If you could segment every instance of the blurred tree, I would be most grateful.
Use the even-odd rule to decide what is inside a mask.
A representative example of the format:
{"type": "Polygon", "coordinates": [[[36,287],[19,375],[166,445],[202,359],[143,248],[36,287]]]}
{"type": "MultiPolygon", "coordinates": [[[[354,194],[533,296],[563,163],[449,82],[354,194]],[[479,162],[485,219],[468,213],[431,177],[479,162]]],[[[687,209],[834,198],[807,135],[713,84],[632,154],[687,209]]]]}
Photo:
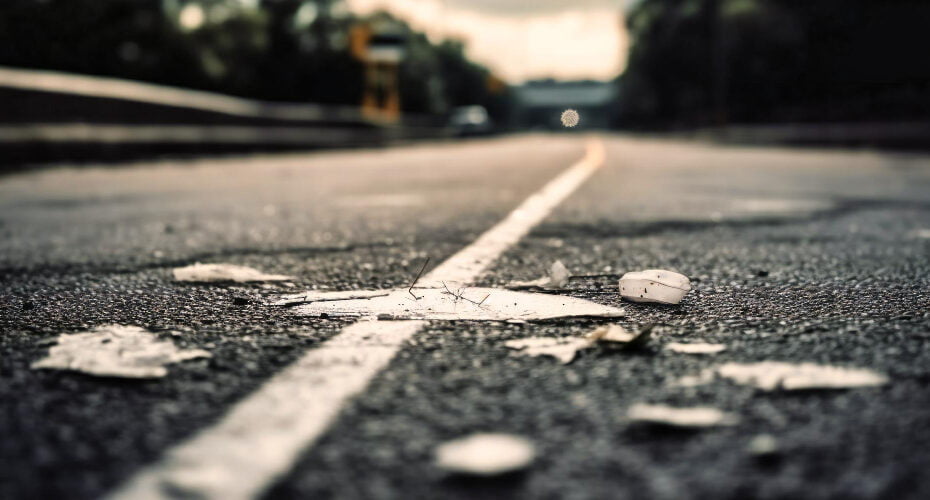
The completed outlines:
{"type": "MultiPolygon", "coordinates": [[[[210,90],[259,99],[359,105],[364,81],[363,65],[349,53],[348,34],[351,28],[362,20],[349,13],[341,0],[80,0],[3,0],[0,4],[0,65],[49,69],[126,78],[210,90]]],[[[460,42],[435,43],[397,19],[405,34],[407,57],[401,66],[402,109],[407,112],[443,113],[456,106],[478,104],[488,107],[497,119],[505,117],[508,95],[505,84],[488,85],[490,72],[466,59],[460,42]]]]}
{"type": "Polygon", "coordinates": [[[795,0],[642,0],[628,12],[627,23],[632,42],[627,69],[619,80],[621,100],[619,118],[624,125],[676,127],[732,121],[763,121],[913,119],[930,116],[930,64],[923,53],[930,44],[926,23],[930,22],[930,2],[919,0],[819,0],[813,3],[795,0]]]}

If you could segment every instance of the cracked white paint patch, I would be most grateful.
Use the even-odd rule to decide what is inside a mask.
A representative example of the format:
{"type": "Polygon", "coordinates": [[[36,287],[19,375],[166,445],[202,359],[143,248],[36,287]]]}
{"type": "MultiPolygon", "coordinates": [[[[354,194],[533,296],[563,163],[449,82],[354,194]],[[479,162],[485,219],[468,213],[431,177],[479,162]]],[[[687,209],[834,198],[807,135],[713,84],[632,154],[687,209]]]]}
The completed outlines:
{"type": "Polygon", "coordinates": [[[253,282],[276,281],[285,281],[294,280],[292,276],[272,274],[268,274],[253,268],[224,263],[208,264],[196,263],[192,265],[173,269],[174,279],[178,281],[195,282],[253,282]]]}
{"type": "Polygon", "coordinates": [[[200,349],[180,350],[171,341],[158,339],[156,335],[139,327],[116,325],[105,325],[83,333],[60,335],[57,339],[57,344],[49,349],[48,356],[32,364],[32,369],[52,369],[76,371],[98,376],[132,378],[156,378],[165,376],[167,372],[165,365],[193,359],[212,357],[209,352],[200,349]]]}
{"type": "Polygon", "coordinates": [[[478,476],[495,476],[524,469],[531,465],[536,455],[535,446],[527,439],[516,435],[493,433],[480,433],[444,443],[437,448],[435,454],[435,462],[438,467],[450,472],[478,476]]]}
{"type": "Polygon", "coordinates": [[[738,417],[715,408],[709,407],[697,407],[679,408],[661,405],[634,404],[629,410],[627,415],[630,420],[640,422],[678,427],[708,427],[734,425],[739,421],[738,417]]]}
{"type": "Polygon", "coordinates": [[[534,356],[544,356],[553,357],[563,364],[569,364],[574,360],[580,350],[592,347],[593,341],[589,339],[576,337],[563,337],[559,338],[547,337],[531,337],[529,338],[512,340],[504,342],[507,348],[515,350],[517,355],[534,356]]]}
{"type": "Polygon", "coordinates": [[[714,354],[726,350],[726,346],[722,344],[698,343],[670,343],[665,345],[665,349],[674,352],[686,354],[714,354]]]}
{"type": "Polygon", "coordinates": [[[867,369],[841,367],[808,363],[797,364],[771,361],[750,364],[730,363],[706,370],[697,376],[689,376],[681,379],[674,385],[687,387],[709,383],[719,377],[731,380],[739,384],[753,386],[766,391],[787,390],[841,389],[879,386],[887,384],[889,380],[886,375],[867,369]]]}
{"type": "Polygon", "coordinates": [[[456,290],[444,288],[421,288],[363,292],[312,292],[285,296],[273,303],[277,305],[293,306],[298,314],[314,316],[374,318],[384,320],[470,320],[483,321],[538,320],[571,317],[623,317],[624,310],[573,297],[512,291],[494,288],[483,288],[475,287],[456,290]]]}
{"type": "Polygon", "coordinates": [[[564,288],[568,284],[571,274],[562,262],[557,260],[550,267],[548,271],[548,275],[535,280],[527,281],[513,281],[507,284],[505,288],[514,290],[537,289],[557,289],[564,288]]]}

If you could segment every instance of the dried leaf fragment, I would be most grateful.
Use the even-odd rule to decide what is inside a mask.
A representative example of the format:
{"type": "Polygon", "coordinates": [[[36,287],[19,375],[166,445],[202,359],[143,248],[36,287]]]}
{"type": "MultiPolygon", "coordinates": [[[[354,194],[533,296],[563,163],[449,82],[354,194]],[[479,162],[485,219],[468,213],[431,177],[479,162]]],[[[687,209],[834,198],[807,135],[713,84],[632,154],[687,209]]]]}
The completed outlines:
{"type": "Polygon", "coordinates": [[[634,302],[672,304],[678,304],[687,292],[691,290],[690,281],[686,276],[673,271],[652,269],[643,271],[626,273],[619,280],[620,293],[623,298],[634,302]]]}
{"type": "Polygon", "coordinates": [[[647,325],[635,333],[629,332],[620,325],[616,324],[610,324],[601,326],[587,334],[585,338],[592,342],[596,342],[600,346],[608,348],[628,350],[637,349],[646,345],[650,339],[654,325],[647,325]]]}
{"type": "Polygon", "coordinates": [[[435,463],[440,468],[453,473],[489,477],[517,471],[527,468],[535,458],[536,453],[535,446],[527,439],[516,435],[497,433],[479,433],[441,444],[435,451],[435,463]]]}
{"type": "Polygon", "coordinates": [[[629,410],[627,416],[633,421],[677,427],[692,428],[734,425],[738,422],[738,417],[711,407],[701,407],[679,408],[661,405],[634,404],[629,410]]]}
{"type": "Polygon", "coordinates": [[[555,358],[563,364],[568,364],[573,361],[580,350],[590,347],[592,343],[589,339],[573,337],[562,338],[542,337],[531,337],[529,338],[506,341],[505,346],[510,349],[518,351],[517,354],[529,356],[547,356],[555,358]]]}
{"type": "Polygon", "coordinates": [[[189,282],[248,282],[281,281],[293,280],[294,278],[286,275],[268,274],[253,268],[224,263],[206,264],[196,263],[192,265],[173,269],[174,280],[189,282]]]}
{"type": "Polygon", "coordinates": [[[665,345],[665,349],[668,350],[679,353],[690,354],[714,354],[726,350],[726,346],[722,344],[698,343],[670,343],[665,345]]]}
{"type": "Polygon", "coordinates": [[[57,339],[57,345],[50,348],[47,357],[33,363],[31,369],[53,369],[77,371],[96,376],[134,378],[156,378],[165,376],[167,372],[165,365],[193,359],[211,357],[210,353],[201,349],[180,350],[170,340],[159,340],[155,334],[136,326],[104,325],[87,332],[72,334],[62,334],[57,339]]]}

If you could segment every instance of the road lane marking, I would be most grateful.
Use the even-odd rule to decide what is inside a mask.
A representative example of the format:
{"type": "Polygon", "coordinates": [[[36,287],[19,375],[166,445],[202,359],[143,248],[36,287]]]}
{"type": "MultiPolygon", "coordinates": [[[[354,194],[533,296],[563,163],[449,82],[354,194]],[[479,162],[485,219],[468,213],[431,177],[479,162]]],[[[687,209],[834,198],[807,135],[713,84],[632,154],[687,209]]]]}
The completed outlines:
{"type": "MultiPolygon", "coordinates": [[[[270,379],[260,388],[234,406],[219,422],[168,450],[159,461],[141,470],[109,495],[110,499],[150,499],[184,497],[230,500],[256,498],[290,470],[295,462],[333,422],[347,401],[363,391],[371,380],[386,366],[407,340],[426,325],[427,321],[362,321],[344,328],[339,334],[303,355],[299,360],[270,379]]],[[[468,246],[445,261],[421,279],[419,287],[437,287],[443,284],[465,286],[473,282],[505,251],[516,243],[605,163],[603,143],[593,138],[587,143],[585,156],[532,195],[504,219],[468,246]]]]}

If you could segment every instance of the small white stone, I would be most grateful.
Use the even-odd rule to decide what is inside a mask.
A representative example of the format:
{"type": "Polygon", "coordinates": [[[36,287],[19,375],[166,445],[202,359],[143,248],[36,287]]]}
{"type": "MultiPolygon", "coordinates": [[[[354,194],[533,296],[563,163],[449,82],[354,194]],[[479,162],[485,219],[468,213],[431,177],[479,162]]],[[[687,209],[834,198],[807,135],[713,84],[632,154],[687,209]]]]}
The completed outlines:
{"type": "Polygon", "coordinates": [[[753,437],[747,447],[749,453],[756,456],[768,456],[776,454],[779,450],[778,442],[771,434],[760,434],[753,437]]]}
{"type": "Polygon", "coordinates": [[[535,457],[535,447],[529,440],[515,435],[496,433],[480,433],[444,443],[437,448],[435,454],[435,463],[439,468],[455,473],[479,476],[494,476],[525,469],[531,464],[535,457]]]}
{"type": "Polygon", "coordinates": [[[672,304],[678,304],[687,292],[691,290],[690,280],[685,276],[676,272],[665,270],[657,270],[653,269],[636,272],[629,272],[620,277],[619,284],[621,296],[625,299],[635,302],[672,304]]]}

